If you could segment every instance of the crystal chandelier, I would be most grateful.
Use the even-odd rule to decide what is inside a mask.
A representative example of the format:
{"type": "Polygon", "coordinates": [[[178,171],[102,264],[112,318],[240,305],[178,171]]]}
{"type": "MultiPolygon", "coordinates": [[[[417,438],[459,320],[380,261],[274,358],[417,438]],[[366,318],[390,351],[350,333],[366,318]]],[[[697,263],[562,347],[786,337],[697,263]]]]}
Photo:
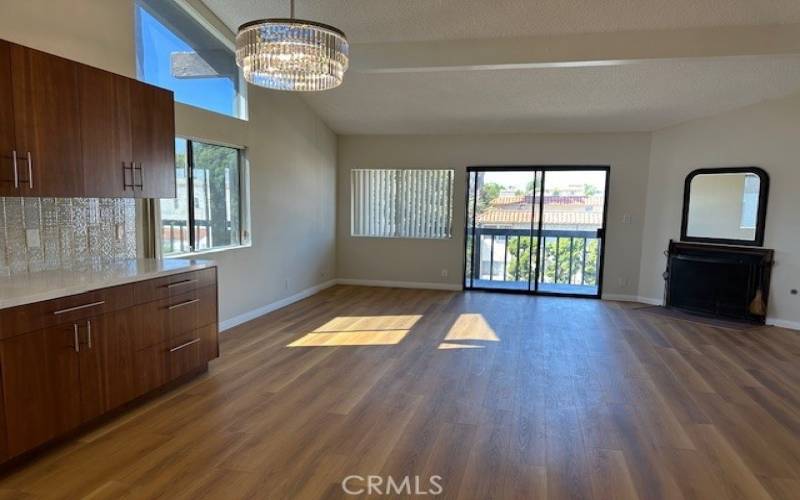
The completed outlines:
{"type": "Polygon", "coordinates": [[[275,18],[252,21],[239,26],[236,40],[236,63],[242,68],[245,79],[252,84],[273,89],[293,91],[320,91],[334,88],[341,84],[349,63],[349,44],[344,33],[335,27],[316,22],[294,18],[294,0],[290,0],[290,19],[275,18]]]}

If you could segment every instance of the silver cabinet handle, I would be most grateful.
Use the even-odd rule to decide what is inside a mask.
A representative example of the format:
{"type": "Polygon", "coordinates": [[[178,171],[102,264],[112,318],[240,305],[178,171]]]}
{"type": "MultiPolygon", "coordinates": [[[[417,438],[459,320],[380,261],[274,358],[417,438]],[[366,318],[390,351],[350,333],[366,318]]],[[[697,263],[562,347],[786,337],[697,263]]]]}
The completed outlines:
{"type": "Polygon", "coordinates": [[[167,289],[171,288],[192,283],[196,283],[198,281],[195,279],[186,279],[188,280],[184,280],[172,283],[165,285],[167,289]]]}
{"type": "Polygon", "coordinates": [[[172,305],[168,306],[167,310],[172,310],[178,308],[192,304],[200,301],[199,297],[198,299],[194,299],[188,300],[187,301],[172,305]]]}
{"type": "Polygon", "coordinates": [[[17,151],[13,149],[12,154],[12,160],[14,179],[14,188],[17,189],[19,188],[19,175],[18,168],[17,151]]]}
{"type": "Polygon", "coordinates": [[[197,343],[201,340],[200,338],[196,338],[194,339],[189,341],[176,347],[170,349],[169,352],[171,353],[180,350],[197,343]]]}
{"type": "Polygon", "coordinates": [[[105,303],[105,300],[95,302],[86,304],[68,308],[54,311],[53,315],[59,315],[74,311],[101,305],[105,303]]]}
{"type": "Polygon", "coordinates": [[[79,335],[79,328],[77,323],[76,323],[74,324],[73,325],[73,331],[74,343],[73,347],[75,352],[78,353],[80,352],[79,335]]]}
{"type": "Polygon", "coordinates": [[[126,191],[129,186],[127,182],[127,172],[128,168],[125,161],[122,161],[123,184],[123,191],[126,191]]]}
{"type": "Polygon", "coordinates": [[[143,172],[143,165],[140,161],[138,167],[136,166],[136,162],[132,162],[131,172],[132,174],[132,187],[134,190],[138,187],[141,191],[143,188],[143,179],[144,181],[143,172]],[[136,173],[137,169],[139,171],[139,175],[140,181],[137,185],[136,180],[136,173]]]}
{"type": "Polygon", "coordinates": [[[28,176],[29,184],[29,189],[33,189],[34,185],[33,186],[32,167],[32,160],[31,153],[27,151],[28,176]]]}
{"type": "Polygon", "coordinates": [[[89,349],[92,349],[92,335],[91,320],[87,320],[87,344],[89,349]]]}

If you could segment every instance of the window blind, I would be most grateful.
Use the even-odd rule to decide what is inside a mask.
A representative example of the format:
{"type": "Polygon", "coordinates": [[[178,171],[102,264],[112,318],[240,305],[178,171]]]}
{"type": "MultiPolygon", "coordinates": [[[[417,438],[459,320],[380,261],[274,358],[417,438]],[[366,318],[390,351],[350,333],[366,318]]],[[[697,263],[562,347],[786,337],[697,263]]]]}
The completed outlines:
{"type": "Polygon", "coordinates": [[[450,238],[452,233],[452,208],[453,170],[427,169],[355,169],[351,171],[351,236],[440,239],[450,238]]]}

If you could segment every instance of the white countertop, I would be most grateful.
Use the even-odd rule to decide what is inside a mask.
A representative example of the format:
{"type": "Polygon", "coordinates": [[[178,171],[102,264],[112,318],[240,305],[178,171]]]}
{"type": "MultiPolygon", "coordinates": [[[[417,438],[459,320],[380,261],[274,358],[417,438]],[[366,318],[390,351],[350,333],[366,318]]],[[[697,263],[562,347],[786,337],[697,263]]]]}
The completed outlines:
{"type": "Polygon", "coordinates": [[[216,266],[212,260],[180,259],[139,259],[110,262],[96,262],[74,266],[69,268],[11,275],[0,277],[0,309],[68,296],[104,288],[216,266]]]}

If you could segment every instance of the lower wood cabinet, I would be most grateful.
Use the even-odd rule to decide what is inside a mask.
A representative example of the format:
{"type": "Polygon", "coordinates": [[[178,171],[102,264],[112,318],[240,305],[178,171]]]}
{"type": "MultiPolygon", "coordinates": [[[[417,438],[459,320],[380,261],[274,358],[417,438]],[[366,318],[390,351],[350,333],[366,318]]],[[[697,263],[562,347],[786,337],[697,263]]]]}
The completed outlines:
{"type": "MultiPolygon", "coordinates": [[[[206,286],[176,295],[119,309],[16,335],[3,330],[0,345],[0,363],[2,375],[2,393],[0,423],[0,462],[37,447],[182,376],[201,369],[218,356],[218,330],[216,278],[216,272],[210,286],[208,279],[195,281],[206,286]]],[[[49,310],[47,306],[41,303],[30,305],[35,311],[49,310]]],[[[203,270],[177,276],[190,279],[203,270]]],[[[149,298],[140,294],[140,301],[149,298]]]]}

